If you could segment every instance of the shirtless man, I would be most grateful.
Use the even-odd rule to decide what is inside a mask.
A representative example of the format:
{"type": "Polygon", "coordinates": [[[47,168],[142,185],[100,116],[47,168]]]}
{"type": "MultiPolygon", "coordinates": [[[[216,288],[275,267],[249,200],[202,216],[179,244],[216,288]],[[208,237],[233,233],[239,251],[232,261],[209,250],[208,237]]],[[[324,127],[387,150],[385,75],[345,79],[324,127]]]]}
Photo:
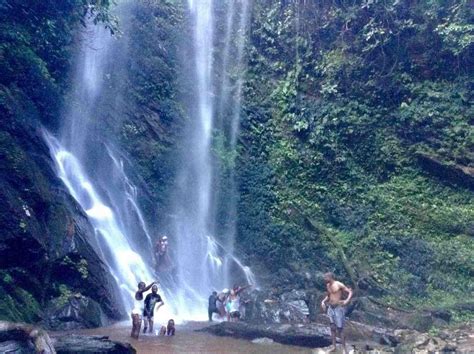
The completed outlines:
{"type": "Polygon", "coordinates": [[[326,311],[330,319],[331,327],[331,333],[333,346],[333,350],[336,351],[336,330],[343,344],[344,352],[346,352],[346,348],[345,337],[343,331],[345,316],[345,307],[350,301],[353,294],[351,289],[347,287],[342,283],[334,279],[334,273],[326,273],[324,276],[324,280],[326,284],[327,291],[327,295],[323,300],[321,304],[322,308],[326,311]],[[348,293],[347,297],[343,300],[343,293],[348,293]]]}

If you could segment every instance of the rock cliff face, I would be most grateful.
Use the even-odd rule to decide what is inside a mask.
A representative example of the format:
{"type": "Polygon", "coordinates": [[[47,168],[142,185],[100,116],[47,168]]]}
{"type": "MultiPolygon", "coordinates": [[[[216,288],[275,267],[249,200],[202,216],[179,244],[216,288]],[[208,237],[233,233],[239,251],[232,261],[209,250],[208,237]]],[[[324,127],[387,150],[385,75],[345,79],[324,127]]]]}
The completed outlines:
{"type": "Polygon", "coordinates": [[[30,126],[24,127],[18,126],[1,131],[0,139],[0,218],[2,233],[0,239],[0,266],[1,270],[0,287],[2,294],[0,302],[0,315],[3,319],[33,321],[42,319],[44,314],[43,309],[52,302],[57,303],[66,302],[68,297],[75,293],[80,293],[98,302],[106,315],[111,318],[120,318],[123,313],[113,281],[106,267],[95,251],[94,232],[83,212],[68,193],[60,180],[55,176],[48,149],[44,144],[39,131],[30,126]]]}
{"type": "Polygon", "coordinates": [[[67,73],[75,29],[79,28],[84,9],[74,1],[65,1],[60,4],[50,1],[41,2],[27,1],[17,4],[7,1],[0,18],[2,24],[0,54],[2,61],[0,76],[0,224],[0,319],[30,322],[35,322],[46,319],[45,309],[65,304],[73,294],[80,294],[95,301],[108,318],[117,319],[124,314],[111,276],[95,250],[93,230],[84,213],[68,193],[62,182],[56,177],[48,149],[42,138],[42,125],[54,129],[58,124],[63,93],[67,85],[67,73]]]}

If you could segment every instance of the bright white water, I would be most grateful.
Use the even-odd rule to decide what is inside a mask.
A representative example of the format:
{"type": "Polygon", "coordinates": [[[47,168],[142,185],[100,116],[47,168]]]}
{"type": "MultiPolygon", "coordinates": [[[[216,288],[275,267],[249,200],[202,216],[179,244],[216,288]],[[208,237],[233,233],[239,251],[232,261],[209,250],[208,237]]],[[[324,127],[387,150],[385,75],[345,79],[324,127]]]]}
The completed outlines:
{"type": "MultiPolygon", "coordinates": [[[[124,167],[124,158],[116,147],[96,130],[97,110],[106,109],[101,99],[105,97],[107,71],[115,60],[112,49],[119,40],[115,39],[103,28],[90,24],[83,34],[72,91],[65,111],[63,128],[58,139],[45,131],[44,136],[56,165],[57,173],[70,192],[86,213],[95,230],[95,239],[90,242],[98,247],[97,251],[107,265],[121,291],[122,301],[127,312],[131,311],[133,295],[139,280],[148,283],[157,278],[153,271],[152,246],[154,242],[137,199],[138,191],[126,174],[124,167]]],[[[189,128],[188,154],[178,178],[175,202],[175,221],[171,243],[175,244],[174,257],[177,264],[177,272],[166,279],[159,292],[164,295],[166,305],[158,311],[157,320],[163,322],[172,316],[176,321],[205,319],[207,315],[207,298],[211,291],[230,287],[229,268],[238,269],[246,283],[255,284],[255,279],[250,269],[242,264],[232,253],[233,240],[220,244],[211,236],[214,222],[211,217],[213,172],[211,147],[215,105],[212,91],[214,50],[212,40],[215,26],[212,0],[189,0],[189,14],[192,19],[194,38],[194,58],[196,81],[196,102],[194,119],[189,128]]],[[[238,127],[238,113],[232,116],[232,131],[230,136],[234,145],[238,127]]],[[[238,112],[241,101],[239,97],[236,103],[232,103],[232,112],[238,112]]],[[[237,51],[241,59],[243,44],[239,38],[237,51]]],[[[231,47],[232,35],[226,38],[226,46],[231,47]]],[[[235,15],[239,20],[239,29],[247,21],[235,15]]],[[[241,81],[236,91],[240,97],[241,81]]],[[[224,77],[228,85],[234,81],[224,77]]]]}
{"type": "Polygon", "coordinates": [[[223,46],[222,77],[218,78],[215,55],[221,48],[215,47],[220,43],[213,38],[217,27],[215,9],[225,3],[208,0],[188,0],[188,7],[193,38],[193,69],[191,82],[193,86],[195,101],[189,104],[189,110],[192,121],[185,140],[185,151],[181,158],[181,166],[174,200],[175,215],[174,234],[176,238],[179,257],[177,261],[179,298],[184,300],[179,309],[185,309],[187,316],[205,318],[202,309],[206,307],[207,298],[212,291],[230,287],[238,279],[255,285],[255,279],[249,268],[244,266],[233,254],[233,247],[236,217],[235,204],[235,184],[232,177],[228,206],[231,226],[229,230],[220,229],[215,219],[216,181],[219,173],[213,161],[212,149],[214,134],[221,134],[230,144],[230,149],[235,149],[240,116],[240,99],[242,84],[241,74],[236,80],[225,73],[232,68],[241,71],[244,44],[245,28],[247,24],[248,2],[231,0],[226,3],[227,18],[225,20],[226,32],[223,46]],[[233,113],[223,122],[216,124],[216,115],[224,115],[224,111],[233,113]],[[214,234],[222,243],[218,243],[210,235],[214,234]],[[230,59],[231,54],[236,54],[235,58],[230,59]]]}
{"type": "MultiPolygon", "coordinates": [[[[90,240],[92,244],[98,246],[96,250],[108,266],[112,275],[120,289],[123,305],[128,313],[133,307],[133,295],[140,281],[150,282],[157,278],[152,272],[152,240],[143,215],[137,201],[137,190],[125,173],[123,160],[120,156],[120,152],[98,139],[94,128],[97,110],[101,108],[100,101],[108,68],[111,63],[111,47],[116,44],[108,31],[102,27],[89,24],[81,39],[81,46],[78,57],[72,93],[65,111],[63,128],[58,139],[46,132],[44,136],[56,165],[57,173],[72,195],[86,213],[95,231],[96,240],[90,240]]],[[[175,304],[169,300],[169,290],[161,287],[160,291],[164,296],[167,306],[161,308],[157,316],[165,321],[173,315],[177,321],[175,304]]]]}

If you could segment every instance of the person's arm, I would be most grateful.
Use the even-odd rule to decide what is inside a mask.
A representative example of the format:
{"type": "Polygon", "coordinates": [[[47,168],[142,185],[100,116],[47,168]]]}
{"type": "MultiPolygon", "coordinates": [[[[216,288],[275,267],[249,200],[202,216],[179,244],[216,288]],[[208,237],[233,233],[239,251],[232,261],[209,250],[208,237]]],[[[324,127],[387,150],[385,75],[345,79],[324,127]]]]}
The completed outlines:
{"type": "Polygon", "coordinates": [[[155,308],[157,311],[160,307],[164,305],[164,303],[160,295],[159,297],[155,308]]]}
{"type": "Polygon", "coordinates": [[[342,302],[343,306],[346,306],[350,301],[353,295],[353,292],[351,288],[349,288],[343,284],[340,285],[342,285],[341,289],[348,294],[347,298],[342,302]]]}
{"type": "Polygon", "coordinates": [[[253,285],[249,284],[247,285],[242,287],[238,287],[240,288],[235,292],[237,294],[248,288],[252,286],[253,285]]]}
{"type": "Polygon", "coordinates": [[[157,283],[158,282],[154,281],[151,283],[142,290],[139,292],[143,293],[149,290],[150,290],[150,289],[153,285],[157,283]]]}
{"type": "Polygon", "coordinates": [[[321,305],[322,308],[324,309],[326,306],[326,302],[328,301],[329,297],[329,295],[325,295],[327,296],[322,300],[321,305]]]}

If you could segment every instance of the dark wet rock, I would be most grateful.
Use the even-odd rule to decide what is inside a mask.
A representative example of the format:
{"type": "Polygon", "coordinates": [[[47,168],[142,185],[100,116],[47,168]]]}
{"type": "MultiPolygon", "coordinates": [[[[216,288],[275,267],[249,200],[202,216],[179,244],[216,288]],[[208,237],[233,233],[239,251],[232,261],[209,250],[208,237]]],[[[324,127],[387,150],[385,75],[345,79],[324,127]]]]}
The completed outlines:
{"type": "Polygon", "coordinates": [[[48,333],[40,328],[25,324],[0,321],[0,353],[39,353],[50,354],[54,353],[53,343],[48,334],[48,333]]]}
{"type": "MultiPolygon", "coordinates": [[[[346,319],[344,330],[347,337],[351,339],[351,341],[366,341],[375,344],[379,344],[394,347],[400,342],[399,338],[391,328],[370,325],[346,319]]],[[[323,314],[319,314],[316,319],[317,324],[325,326],[329,328],[330,324],[329,317],[323,314]]]]}
{"type": "MultiPolygon", "coordinates": [[[[36,322],[42,319],[46,302],[53,297],[61,296],[60,287],[74,293],[79,292],[95,300],[110,318],[117,319],[123,317],[121,301],[118,297],[119,292],[106,266],[96,252],[94,231],[84,212],[68,192],[64,185],[55,174],[52,161],[47,147],[43,141],[39,128],[34,126],[11,124],[0,132],[0,213],[0,223],[2,230],[0,237],[0,318],[20,322],[36,322]]],[[[13,106],[18,102],[9,102],[13,106]]]]}
{"type": "Polygon", "coordinates": [[[444,180],[460,184],[474,190],[474,168],[469,166],[462,165],[453,161],[447,161],[436,155],[425,152],[417,152],[416,155],[419,160],[422,167],[431,174],[435,175],[444,180]]]}
{"type": "Polygon", "coordinates": [[[325,347],[331,344],[331,338],[329,329],[327,326],[316,324],[281,324],[261,325],[249,324],[241,322],[234,323],[228,322],[225,322],[198,330],[221,336],[227,336],[244,339],[253,340],[260,338],[268,338],[278,343],[295,345],[307,347],[325,347]]]}
{"type": "MultiPolygon", "coordinates": [[[[318,323],[292,324],[268,324],[264,325],[250,324],[242,322],[236,323],[230,323],[226,322],[205,328],[202,330],[217,335],[254,340],[260,338],[269,338],[279,343],[311,347],[317,347],[322,348],[331,344],[331,340],[329,322],[327,316],[320,315],[317,319],[318,323]]],[[[397,346],[400,342],[400,336],[398,336],[390,329],[375,327],[352,321],[347,321],[345,328],[346,337],[352,341],[369,343],[372,345],[383,345],[391,347],[397,346]]]]}
{"type": "Polygon", "coordinates": [[[431,336],[425,333],[421,333],[414,331],[408,333],[403,336],[402,341],[395,349],[395,353],[402,353],[422,351],[423,352],[447,352],[456,350],[456,345],[449,343],[442,339],[438,337],[431,336]]]}
{"type": "Polygon", "coordinates": [[[294,290],[280,295],[276,295],[270,292],[256,291],[250,293],[247,298],[248,302],[245,311],[246,316],[245,317],[246,321],[253,323],[303,323],[309,321],[308,317],[310,312],[306,300],[306,292],[294,290]]]}
{"type": "Polygon", "coordinates": [[[113,341],[106,336],[84,335],[68,335],[55,338],[53,343],[58,354],[81,353],[100,353],[129,354],[136,353],[136,351],[129,343],[125,343],[113,341]]]}
{"type": "Polygon", "coordinates": [[[10,340],[6,341],[0,342],[0,353],[10,354],[26,354],[35,353],[35,350],[33,344],[29,341],[10,340]]]}
{"type": "Polygon", "coordinates": [[[104,326],[108,323],[107,319],[99,304],[93,300],[87,297],[79,295],[75,295],[68,298],[64,304],[60,304],[59,299],[54,300],[46,311],[44,324],[48,329],[57,330],[67,330],[87,328],[92,328],[104,326]]]}

